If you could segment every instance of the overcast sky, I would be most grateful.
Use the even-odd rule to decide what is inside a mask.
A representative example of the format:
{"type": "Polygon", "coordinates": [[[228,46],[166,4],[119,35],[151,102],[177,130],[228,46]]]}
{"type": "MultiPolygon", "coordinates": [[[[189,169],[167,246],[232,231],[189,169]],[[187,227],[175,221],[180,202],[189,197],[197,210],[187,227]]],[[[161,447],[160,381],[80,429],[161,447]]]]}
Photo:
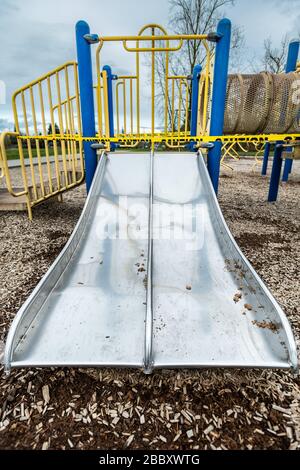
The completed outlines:
{"type": "MultiPolygon", "coordinates": [[[[13,128],[10,105],[12,92],[16,89],[66,61],[76,58],[75,48],[74,27],[77,20],[84,19],[89,22],[92,32],[105,35],[124,34],[135,34],[144,24],[152,22],[168,26],[168,0],[28,0],[0,0],[0,80],[6,84],[7,92],[7,105],[0,104],[0,129],[13,128]]],[[[244,61],[242,73],[246,71],[250,60],[262,56],[264,39],[270,36],[275,44],[279,44],[282,37],[287,33],[292,38],[297,37],[300,27],[300,0],[236,0],[235,6],[227,9],[226,16],[244,30],[246,44],[243,53],[244,61]]],[[[116,73],[129,71],[130,65],[124,57],[117,45],[113,45],[104,52],[105,62],[111,64],[116,73]]]]}

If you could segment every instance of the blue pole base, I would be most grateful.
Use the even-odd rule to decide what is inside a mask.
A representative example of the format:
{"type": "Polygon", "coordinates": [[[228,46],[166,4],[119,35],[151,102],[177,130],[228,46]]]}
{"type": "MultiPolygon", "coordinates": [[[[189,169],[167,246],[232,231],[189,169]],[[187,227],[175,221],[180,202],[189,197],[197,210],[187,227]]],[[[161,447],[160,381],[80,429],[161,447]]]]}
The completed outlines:
{"type": "Polygon", "coordinates": [[[282,155],[283,149],[279,147],[278,149],[277,145],[275,148],[273,164],[270,183],[269,193],[268,198],[268,202],[276,202],[278,195],[282,165],[282,155]]]}
{"type": "Polygon", "coordinates": [[[262,170],[261,174],[262,176],[266,176],[268,167],[269,156],[270,152],[270,147],[271,147],[270,143],[267,143],[265,147],[263,162],[262,170]]]}
{"type": "Polygon", "coordinates": [[[282,180],[283,182],[287,182],[290,174],[292,170],[293,160],[291,159],[287,159],[285,162],[284,170],[282,180]]]}
{"type": "Polygon", "coordinates": [[[85,160],[86,182],[87,193],[88,192],[89,192],[93,179],[97,166],[97,153],[95,149],[91,148],[91,143],[89,142],[84,142],[83,145],[85,160]]]}
{"type": "MultiPolygon", "coordinates": [[[[228,73],[229,59],[231,32],[231,22],[227,19],[223,19],[218,23],[217,33],[220,35],[221,39],[217,42],[215,54],[215,61],[213,85],[213,93],[211,109],[211,117],[210,136],[218,136],[223,134],[224,120],[228,73]]],[[[208,169],[215,192],[218,193],[218,184],[220,169],[220,165],[222,146],[222,142],[215,142],[214,148],[209,151],[208,158],[208,169]]]]}
{"type": "Polygon", "coordinates": [[[222,150],[222,142],[218,141],[214,143],[214,147],[208,151],[208,170],[215,192],[217,196],[218,193],[219,179],[220,169],[220,165],[222,150]]]}

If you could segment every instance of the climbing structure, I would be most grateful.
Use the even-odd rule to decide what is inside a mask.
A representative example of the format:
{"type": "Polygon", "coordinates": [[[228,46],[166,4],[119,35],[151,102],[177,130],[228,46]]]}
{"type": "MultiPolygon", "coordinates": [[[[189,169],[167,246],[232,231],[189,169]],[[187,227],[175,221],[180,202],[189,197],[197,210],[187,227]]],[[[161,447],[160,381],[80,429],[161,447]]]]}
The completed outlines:
{"type": "MultiPolygon", "coordinates": [[[[217,31],[204,35],[169,35],[164,28],[155,24],[145,25],[136,36],[103,36],[91,33],[86,22],[79,22],[76,26],[78,62],[68,62],[18,90],[12,100],[16,133],[2,133],[0,140],[0,154],[1,176],[5,180],[6,194],[11,196],[11,201],[23,200],[31,219],[34,206],[82,183],[85,178],[89,190],[97,165],[96,144],[104,144],[109,150],[161,145],[170,150],[195,149],[198,145],[209,144],[207,168],[217,193],[222,144],[224,155],[236,152],[246,143],[251,143],[260,155],[266,145],[264,164],[265,171],[271,144],[275,145],[275,157],[269,197],[269,201],[276,200],[283,156],[295,157],[294,144],[299,137],[299,104],[297,98],[298,71],[297,66],[299,42],[291,42],[286,73],[277,75],[263,72],[255,75],[228,75],[231,25],[229,20],[221,20],[217,31]],[[204,64],[196,65],[191,76],[176,74],[176,59],[190,41],[198,42],[204,64]],[[107,65],[103,65],[103,52],[112,43],[121,47],[131,73],[118,75],[107,65]],[[17,143],[20,163],[19,172],[11,172],[5,146],[9,139],[17,143]],[[278,146],[282,142],[291,144],[286,155],[278,146]],[[92,70],[92,53],[95,53],[96,71],[92,70]],[[144,61],[149,65],[145,72],[144,61]]],[[[291,158],[286,167],[291,170],[291,158]]]]}

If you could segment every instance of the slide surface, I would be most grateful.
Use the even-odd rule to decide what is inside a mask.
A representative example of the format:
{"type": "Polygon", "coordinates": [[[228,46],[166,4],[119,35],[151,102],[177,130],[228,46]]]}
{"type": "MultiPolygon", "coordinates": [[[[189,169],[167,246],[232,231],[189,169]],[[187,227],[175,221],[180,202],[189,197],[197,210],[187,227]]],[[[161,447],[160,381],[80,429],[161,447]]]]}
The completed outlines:
{"type": "Polygon", "coordinates": [[[34,366],[129,367],[140,368],[150,373],[153,368],[223,367],[297,368],[296,346],[290,326],[284,313],[238,248],[224,220],[210,182],[203,156],[190,153],[147,154],[143,153],[112,154],[101,157],[90,193],[81,217],[66,247],[18,313],[8,335],[4,360],[6,368],[34,366]]]}

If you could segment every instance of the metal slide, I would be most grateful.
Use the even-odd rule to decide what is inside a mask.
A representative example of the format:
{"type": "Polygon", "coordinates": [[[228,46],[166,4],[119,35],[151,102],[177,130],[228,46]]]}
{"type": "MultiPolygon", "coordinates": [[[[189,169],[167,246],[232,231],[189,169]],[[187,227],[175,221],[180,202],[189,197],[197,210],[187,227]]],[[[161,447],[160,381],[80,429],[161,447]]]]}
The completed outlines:
{"type": "Polygon", "coordinates": [[[5,349],[5,364],[7,372],[12,367],[40,366],[125,367],[141,368],[148,374],[155,368],[227,367],[280,368],[297,368],[296,348],[292,332],[286,316],[240,251],[227,227],[214,194],[202,155],[177,153],[161,154],[116,154],[102,155],[82,215],[67,245],[18,313],[10,329],[5,349]]]}

